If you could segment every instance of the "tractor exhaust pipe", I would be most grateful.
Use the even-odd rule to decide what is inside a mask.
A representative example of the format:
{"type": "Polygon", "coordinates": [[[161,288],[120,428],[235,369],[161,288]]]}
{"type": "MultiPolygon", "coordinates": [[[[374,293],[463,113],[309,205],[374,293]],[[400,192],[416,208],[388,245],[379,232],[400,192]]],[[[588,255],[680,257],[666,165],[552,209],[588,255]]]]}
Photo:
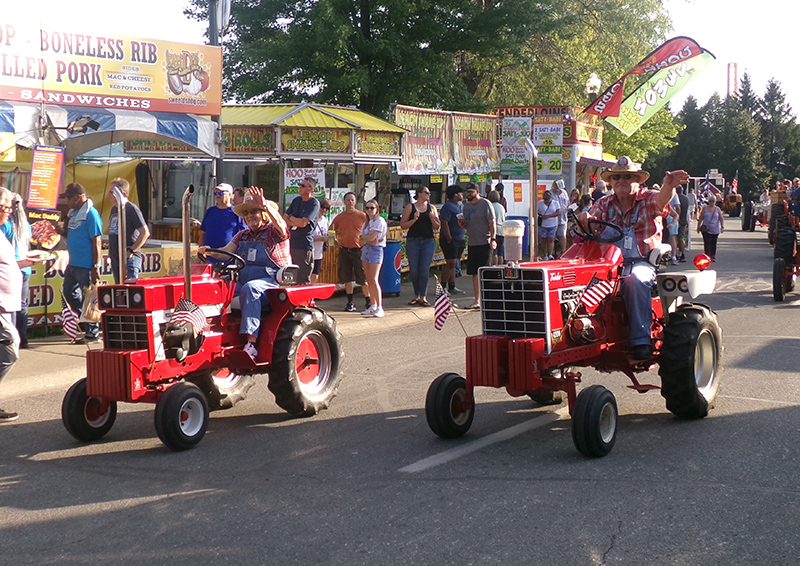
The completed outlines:
{"type": "Polygon", "coordinates": [[[126,219],[126,210],[127,198],[123,196],[121,191],[115,184],[111,189],[117,205],[118,219],[118,225],[117,229],[118,237],[118,273],[118,281],[123,284],[127,278],[127,242],[126,219]]]}
{"type": "Polygon", "coordinates": [[[190,228],[191,222],[190,203],[195,189],[192,183],[186,189],[182,198],[182,232],[183,254],[184,290],[184,298],[191,301],[192,297],[191,280],[191,233],[190,228]]]}

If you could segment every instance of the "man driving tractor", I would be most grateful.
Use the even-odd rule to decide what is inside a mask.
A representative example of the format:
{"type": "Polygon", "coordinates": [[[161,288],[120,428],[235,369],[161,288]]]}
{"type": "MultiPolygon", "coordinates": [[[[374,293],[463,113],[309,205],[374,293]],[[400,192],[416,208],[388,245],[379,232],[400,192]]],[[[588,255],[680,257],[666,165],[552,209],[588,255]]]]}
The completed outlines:
{"type": "Polygon", "coordinates": [[[674,196],[676,187],[689,181],[689,174],[682,170],[667,172],[659,190],[647,190],[639,187],[649,178],[649,174],[627,157],[621,157],[614,166],[602,173],[601,178],[612,188],[613,193],[597,200],[590,213],[591,218],[612,223],[622,228],[622,238],[615,243],[622,251],[625,267],[620,291],[627,308],[630,321],[630,337],[629,342],[633,349],[633,357],[638,360],[646,360],[652,356],[650,329],[652,323],[651,290],[656,274],[656,268],[646,260],[650,250],[658,248],[662,242],[663,218],[669,203],[674,196]]]}

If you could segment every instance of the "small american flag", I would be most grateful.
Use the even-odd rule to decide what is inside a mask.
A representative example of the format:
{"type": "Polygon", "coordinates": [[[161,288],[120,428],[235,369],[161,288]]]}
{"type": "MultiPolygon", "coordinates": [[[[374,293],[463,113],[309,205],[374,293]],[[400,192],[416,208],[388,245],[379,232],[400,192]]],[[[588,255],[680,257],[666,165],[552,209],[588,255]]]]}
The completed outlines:
{"type": "Polygon", "coordinates": [[[77,313],[70,308],[66,302],[63,296],[61,297],[62,307],[62,324],[64,333],[73,341],[76,339],[78,330],[79,320],[77,313]]]}
{"type": "Polygon", "coordinates": [[[738,169],[733,180],[731,184],[731,191],[734,193],[738,193],[738,169]]]}
{"type": "Polygon", "coordinates": [[[452,305],[449,296],[445,291],[442,285],[437,280],[436,289],[436,295],[434,307],[434,312],[435,316],[434,321],[434,326],[436,330],[441,331],[451,311],[452,305]]]}
{"type": "Polygon", "coordinates": [[[613,283],[607,280],[602,280],[594,276],[584,291],[581,297],[580,302],[586,309],[590,313],[594,312],[603,299],[611,293],[614,287],[613,283]]]}
{"type": "Polygon", "coordinates": [[[207,327],[207,320],[205,315],[200,307],[187,299],[181,298],[175,308],[169,321],[170,326],[181,323],[189,323],[194,329],[197,334],[207,327]]]}

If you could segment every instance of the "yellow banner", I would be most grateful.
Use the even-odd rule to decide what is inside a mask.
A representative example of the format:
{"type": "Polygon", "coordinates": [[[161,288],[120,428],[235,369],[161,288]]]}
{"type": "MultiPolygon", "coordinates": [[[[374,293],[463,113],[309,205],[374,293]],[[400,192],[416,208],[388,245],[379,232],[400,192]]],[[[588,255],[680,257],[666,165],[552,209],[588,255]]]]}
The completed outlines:
{"type": "Polygon", "coordinates": [[[350,130],[324,129],[285,128],[282,130],[281,143],[282,152],[327,153],[350,153],[350,130]]]}
{"type": "Polygon", "coordinates": [[[399,133],[385,132],[358,131],[356,137],[356,153],[360,154],[383,155],[392,155],[396,156],[400,154],[400,137],[399,133]]]}
{"type": "Polygon", "coordinates": [[[220,47],[194,45],[157,40],[119,36],[112,34],[98,35],[86,25],[86,29],[59,29],[18,22],[3,25],[3,35],[0,44],[0,88],[6,101],[39,102],[63,105],[113,109],[126,109],[219,115],[221,110],[222,51],[220,47]]]}

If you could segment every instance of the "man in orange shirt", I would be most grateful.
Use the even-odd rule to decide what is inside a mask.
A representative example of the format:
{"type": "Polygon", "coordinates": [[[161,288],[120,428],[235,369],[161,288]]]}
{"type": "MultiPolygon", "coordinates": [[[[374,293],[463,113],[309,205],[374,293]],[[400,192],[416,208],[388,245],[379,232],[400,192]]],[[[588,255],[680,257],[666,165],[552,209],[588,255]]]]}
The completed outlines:
{"type": "Polygon", "coordinates": [[[338,278],[340,284],[344,284],[347,296],[346,312],[358,312],[353,301],[353,282],[359,284],[363,293],[367,310],[371,305],[370,293],[366,282],[361,259],[361,247],[359,242],[362,228],[366,220],[366,214],[356,209],[356,194],[349,191],[344,197],[345,210],[336,216],[331,224],[331,229],[335,230],[336,237],[335,242],[339,252],[338,278]]]}

